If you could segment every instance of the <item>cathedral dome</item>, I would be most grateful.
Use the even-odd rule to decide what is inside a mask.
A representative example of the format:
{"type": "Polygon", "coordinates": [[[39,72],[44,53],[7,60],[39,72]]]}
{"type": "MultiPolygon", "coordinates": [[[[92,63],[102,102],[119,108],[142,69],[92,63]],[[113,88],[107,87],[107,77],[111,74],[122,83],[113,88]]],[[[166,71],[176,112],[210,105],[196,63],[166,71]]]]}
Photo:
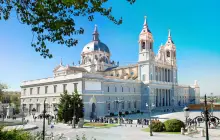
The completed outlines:
{"type": "Polygon", "coordinates": [[[82,53],[86,53],[96,51],[100,51],[105,52],[110,54],[109,48],[106,46],[108,45],[106,45],[99,40],[99,35],[98,30],[96,24],[95,27],[94,31],[92,35],[93,35],[93,40],[91,42],[84,46],[82,53]]]}
{"type": "Polygon", "coordinates": [[[107,47],[108,46],[98,40],[93,40],[93,41],[84,46],[82,53],[86,53],[96,51],[102,51],[108,53],[110,53],[109,48],[107,47]]]}

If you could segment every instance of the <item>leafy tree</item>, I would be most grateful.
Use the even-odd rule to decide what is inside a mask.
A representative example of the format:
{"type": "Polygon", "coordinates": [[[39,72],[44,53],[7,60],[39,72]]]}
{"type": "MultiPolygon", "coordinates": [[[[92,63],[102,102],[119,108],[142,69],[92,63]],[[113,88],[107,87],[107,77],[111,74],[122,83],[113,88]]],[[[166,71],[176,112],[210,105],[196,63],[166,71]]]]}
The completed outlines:
{"type": "Polygon", "coordinates": [[[8,88],[8,86],[6,84],[2,83],[0,83],[0,101],[2,101],[3,91],[3,90],[8,88]]]}
{"type": "MultiPolygon", "coordinates": [[[[31,26],[33,34],[33,39],[30,46],[34,47],[36,52],[40,52],[40,55],[46,58],[52,58],[52,55],[46,45],[49,42],[55,43],[62,44],[66,45],[68,47],[77,46],[78,40],[72,38],[72,35],[76,35],[85,33],[83,27],[76,28],[76,21],[75,23],[77,17],[87,17],[89,21],[93,21],[95,13],[101,14],[102,16],[106,17],[111,21],[117,25],[120,25],[122,22],[122,18],[116,19],[112,14],[112,7],[106,7],[105,5],[109,0],[0,0],[0,19],[8,20],[13,9],[17,16],[18,21],[23,24],[31,26]]],[[[136,0],[126,0],[132,5],[136,0]]]]}
{"type": "Polygon", "coordinates": [[[81,100],[80,96],[77,91],[73,92],[72,95],[68,94],[66,90],[62,95],[61,93],[60,103],[58,105],[58,118],[61,122],[63,119],[65,123],[69,121],[73,121],[72,120],[74,113],[76,117],[76,124],[79,120],[79,118],[83,118],[84,114],[83,113],[83,107],[84,107],[82,99],[81,100]]]}

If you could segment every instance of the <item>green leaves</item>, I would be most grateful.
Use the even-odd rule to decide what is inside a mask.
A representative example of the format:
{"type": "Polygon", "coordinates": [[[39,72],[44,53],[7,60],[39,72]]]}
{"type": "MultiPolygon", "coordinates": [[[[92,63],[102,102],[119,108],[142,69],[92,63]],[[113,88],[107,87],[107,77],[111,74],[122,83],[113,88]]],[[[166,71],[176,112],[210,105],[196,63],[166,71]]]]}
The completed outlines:
{"type": "MultiPolygon", "coordinates": [[[[95,13],[98,13],[107,18],[111,21],[117,25],[122,24],[122,18],[116,19],[112,14],[112,7],[102,6],[109,1],[107,0],[61,0],[63,1],[57,0],[39,0],[35,1],[25,0],[11,0],[3,1],[5,0],[0,0],[0,20],[2,19],[7,20],[10,16],[12,8],[16,11],[19,22],[28,25],[32,27],[32,31],[34,35],[31,45],[37,53],[38,51],[42,57],[47,58],[52,58],[52,55],[47,47],[48,42],[56,43],[65,45],[68,47],[72,47],[78,45],[78,40],[74,39],[73,35],[80,35],[84,33],[83,26],[77,29],[75,26],[75,18],[73,17],[86,16],[88,19],[88,21],[93,21],[95,18],[95,13]]],[[[127,0],[132,5],[136,0],[127,0]]]]}
{"type": "Polygon", "coordinates": [[[71,95],[66,92],[68,91],[65,91],[62,95],[61,93],[60,103],[58,105],[58,118],[61,122],[63,119],[65,123],[66,122],[71,121],[74,114],[76,115],[76,122],[78,122],[79,118],[82,118],[83,116],[83,107],[84,107],[82,99],[81,100],[80,96],[76,90],[72,95],[71,95]]]}

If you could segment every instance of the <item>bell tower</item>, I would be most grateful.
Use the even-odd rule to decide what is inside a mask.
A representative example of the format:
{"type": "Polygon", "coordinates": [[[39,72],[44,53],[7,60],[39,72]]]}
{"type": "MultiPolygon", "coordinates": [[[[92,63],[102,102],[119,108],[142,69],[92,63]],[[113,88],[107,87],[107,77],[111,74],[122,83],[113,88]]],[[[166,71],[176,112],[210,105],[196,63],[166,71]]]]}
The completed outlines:
{"type": "Polygon", "coordinates": [[[147,20],[145,15],[144,19],[145,17],[144,21],[143,28],[139,36],[139,42],[138,40],[139,46],[139,62],[151,60],[153,57],[152,58],[153,50],[153,37],[151,32],[147,24],[147,20]]]}
{"type": "Polygon", "coordinates": [[[139,36],[139,42],[138,40],[139,46],[139,52],[138,69],[138,79],[144,83],[149,83],[152,79],[153,81],[153,67],[154,69],[153,62],[154,58],[153,47],[153,42],[154,42],[152,34],[147,24],[147,20],[145,15],[144,20],[143,28],[139,36]]]}

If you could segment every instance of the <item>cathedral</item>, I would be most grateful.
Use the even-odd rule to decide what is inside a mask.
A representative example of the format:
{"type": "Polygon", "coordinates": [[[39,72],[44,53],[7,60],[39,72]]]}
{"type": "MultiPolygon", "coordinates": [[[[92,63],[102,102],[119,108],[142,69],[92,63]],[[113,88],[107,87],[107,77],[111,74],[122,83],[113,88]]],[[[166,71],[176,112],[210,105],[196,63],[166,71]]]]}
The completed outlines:
{"type": "Polygon", "coordinates": [[[124,66],[119,66],[119,62],[111,61],[111,52],[109,47],[100,40],[98,30],[96,25],[92,37],[92,41],[85,45],[81,53],[81,59],[78,65],[64,65],[61,60],[60,64],[54,68],[52,77],[34,80],[24,81],[21,85],[21,105],[25,106],[29,111],[30,115],[32,109],[35,108],[38,114],[42,113],[44,100],[46,99],[46,111],[52,115],[59,102],[60,94],[66,91],[70,94],[76,90],[82,97],[84,105],[84,114],[85,118],[103,116],[109,115],[111,113],[118,114],[118,112],[147,112],[148,110],[146,104],[151,106],[154,110],[163,111],[172,108],[184,107],[189,104],[200,104],[200,88],[196,80],[193,85],[178,85],[178,71],[176,55],[176,47],[169,29],[167,41],[164,44],[160,46],[158,52],[154,54],[154,42],[153,35],[147,24],[146,18],[145,16],[143,27],[140,33],[137,48],[139,51],[137,63],[124,66]]]}

